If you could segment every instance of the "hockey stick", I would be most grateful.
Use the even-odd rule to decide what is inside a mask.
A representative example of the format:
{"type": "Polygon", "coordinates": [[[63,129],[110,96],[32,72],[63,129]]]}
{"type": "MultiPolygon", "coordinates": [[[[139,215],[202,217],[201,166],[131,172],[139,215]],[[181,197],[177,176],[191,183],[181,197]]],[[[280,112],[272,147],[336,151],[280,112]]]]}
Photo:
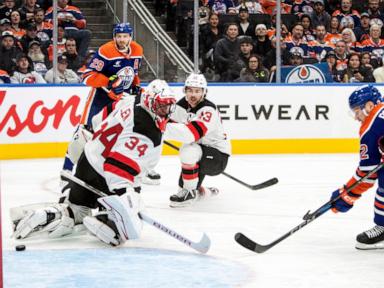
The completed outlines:
{"type": "MultiPolygon", "coordinates": [[[[152,226],[158,229],[168,235],[174,238],[184,244],[201,253],[205,253],[209,250],[210,246],[210,240],[208,236],[204,233],[200,241],[198,242],[194,242],[185,237],[180,234],[157,221],[153,219],[140,211],[139,216],[143,221],[152,226]]],[[[107,194],[97,189],[80,179],[71,174],[67,171],[61,171],[61,175],[63,178],[73,182],[80,186],[85,188],[101,197],[109,196],[107,194]]]]}
{"type": "MultiPolygon", "coordinates": [[[[239,232],[235,234],[235,241],[245,248],[258,253],[262,253],[268,250],[276,245],[296,232],[319,217],[332,208],[332,205],[344,195],[341,194],[335,198],[330,200],[324,204],[311,214],[309,210],[303,217],[303,222],[298,225],[288,232],[269,244],[265,245],[258,244],[243,234],[239,232]]],[[[382,162],[367,174],[359,180],[350,186],[345,188],[344,194],[349,192],[362,182],[374,174],[378,171],[384,166],[384,162],[382,162]]]]}
{"type": "MultiPolygon", "coordinates": [[[[246,183],[235,177],[223,171],[221,174],[248,188],[252,190],[257,190],[261,189],[266,188],[275,184],[278,183],[278,179],[276,178],[275,177],[261,183],[253,185],[246,183]]],[[[179,147],[165,140],[164,143],[170,147],[178,151],[179,151],[179,147]]]]}

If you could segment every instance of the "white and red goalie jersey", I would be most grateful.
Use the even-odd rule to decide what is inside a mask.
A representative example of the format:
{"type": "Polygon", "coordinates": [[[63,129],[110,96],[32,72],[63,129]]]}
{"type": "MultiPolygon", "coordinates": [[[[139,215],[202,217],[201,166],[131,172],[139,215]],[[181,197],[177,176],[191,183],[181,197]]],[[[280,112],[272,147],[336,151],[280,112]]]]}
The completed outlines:
{"type": "Polygon", "coordinates": [[[185,143],[191,143],[193,142],[218,149],[219,151],[228,155],[231,155],[231,145],[223,126],[219,112],[213,103],[206,99],[201,102],[195,107],[191,108],[185,98],[181,98],[177,103],[174,114],[173,112],[170,119],[178,123],[168,123],[165,132],[165,138],[167,139],[179,141],[185,143]]]}
{"type": "Polygon", "coordinates": [[[156,125],[153,118],[144,108],[139,105],[135,105],[134,100],[119,100],[114,110],[96,128],[92,140],[86,143],[84,152],[89,162],[92,166],[100,175],[104,177],[110,190],[133,186],[139,175],[152,168],[153,163],[157,163],[161,154],[162,134],[156,125]]]}

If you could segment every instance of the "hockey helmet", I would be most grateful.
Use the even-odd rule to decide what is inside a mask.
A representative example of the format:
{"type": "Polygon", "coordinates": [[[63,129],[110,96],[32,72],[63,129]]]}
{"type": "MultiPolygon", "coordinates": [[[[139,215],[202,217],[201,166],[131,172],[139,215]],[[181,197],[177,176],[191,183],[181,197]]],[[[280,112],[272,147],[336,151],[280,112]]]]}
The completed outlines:
{"type": "Polygon", "coordinates": [[[128,22],[126,23],[120,23],[115,25],[113,29],[113,36],[115,37],[116,34],[121,33],[127,33],[131,35],[131,37],[133,33],[133,29],[130,23],[128,22]]]}
{"type": "Polygon", "coordinates": [[[184,88],[184,93],[186,87],[193,87],[202,88],[204,96],[207,92],[207,82],[205,76],[202,74],[195,73],[191,73],[187,78],[185,81],[184,88]]]}
{"type": "Polygon", "coordinates": [[[375,105],[380,102],[382,102],[382,96],[378,89],[371,84],[367,85],[365,85],[358,88],[349,96],[349,105],[351,110],[358,107],[363,110],[365,104],[370,101],[372,101],[375,105]]]}
{"type": "Polygon", "coordinates": [[[154,117],[157,127],[162,131],[166,130],[165,129],[166,124],[170,116],[175,110],[176,99],[174,91],[170,88],[168,84],[163,80],[156,79],[148,84],[148,86],[142,96],[142,103],[144,107],[154,117]]]}

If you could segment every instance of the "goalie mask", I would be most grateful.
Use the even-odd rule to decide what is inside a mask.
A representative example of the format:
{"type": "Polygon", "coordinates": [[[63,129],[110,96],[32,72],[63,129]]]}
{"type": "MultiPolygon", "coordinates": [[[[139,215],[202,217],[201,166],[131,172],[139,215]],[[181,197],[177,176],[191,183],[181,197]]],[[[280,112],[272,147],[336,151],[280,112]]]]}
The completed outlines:
{"type": "Polygon", "coordinates": [[[170,88],[166,82],[162,80],[157,79],[152,81],[145,90],[142,96],[142,105],[153,117],[155,121],[157,127],[163,132],[165,131],[165,128],[171,114],[175,109],[176,100],[174,91],[170,88]]]}

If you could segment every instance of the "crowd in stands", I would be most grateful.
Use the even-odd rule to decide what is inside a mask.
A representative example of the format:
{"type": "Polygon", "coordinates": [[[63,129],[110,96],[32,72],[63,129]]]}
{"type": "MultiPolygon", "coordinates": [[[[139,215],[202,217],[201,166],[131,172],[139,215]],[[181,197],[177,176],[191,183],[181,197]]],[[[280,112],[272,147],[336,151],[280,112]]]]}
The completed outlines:
{"type": "Polygon", "coordinates": [[[54,79],[52,67],[53,55],[53,24],[52,17],[53,13],[52,0],[0,0],[0,83],[79,83],[85,64],[96,51],[88,50],[92,32],[86,29],[86,20],[78,7],[72,5],[71,0],[58,0],[58,41],[57,48],[58,62],[56,74],[56,78],[54,79]]]}
{"type": "MultiPolygon", "coordinates": [[[[282,53],[282,65],[296,66],[303,64],[327,63],[334,82],[384,82],[383,66],[384,46],[384,19],[384,0],[283,0],[281,5],[282,15],[281,43],[282,53]]],[[[201,70],[210,81],[220,81],[231,82],[235,81],[268,82],[272,81],[276,66],[276,28],[276,0],[201,0],[199,7],[199,39],[201,70]]],[[[167,17],[167,29],[176,31],[179,46],[186,46],[192,60],[193,50],[188,48],[193,47],[193,0],[172,0],[166,1],[156,0],[157,4],[167,17]]]]}

